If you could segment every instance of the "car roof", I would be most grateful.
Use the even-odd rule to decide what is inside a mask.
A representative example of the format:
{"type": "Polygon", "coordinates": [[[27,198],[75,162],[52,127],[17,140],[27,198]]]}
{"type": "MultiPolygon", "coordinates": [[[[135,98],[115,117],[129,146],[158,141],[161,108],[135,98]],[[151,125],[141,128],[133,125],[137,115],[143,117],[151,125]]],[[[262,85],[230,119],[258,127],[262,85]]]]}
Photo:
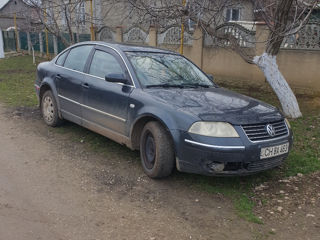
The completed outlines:
{"type": "Polygon", "coordinates": [[[178,53],[168,50],[157,48],[156,47],[142,46],[130,44],[116,43],[112,42],[94,41],[89,41],[85,42],[82,42],[75,45],[79,45],[94,44],[101,45],[114,48],[121,51],[126,52],[144,52],[161,53],[174,54],[178,55],[178,53]]]}

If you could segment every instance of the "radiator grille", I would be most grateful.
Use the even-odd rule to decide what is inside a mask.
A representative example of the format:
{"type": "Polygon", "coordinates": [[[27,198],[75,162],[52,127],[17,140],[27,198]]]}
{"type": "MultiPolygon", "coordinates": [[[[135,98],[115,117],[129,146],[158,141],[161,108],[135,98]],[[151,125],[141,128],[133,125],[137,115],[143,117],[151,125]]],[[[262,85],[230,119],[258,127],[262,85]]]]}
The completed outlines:
{"type": "Polygon", "coordinates": [[[247,136],[252,142],[259,141],[265,141],[270,140],[288,135],[288,129],[284,120],[280,121],[262,124],[256,124],[242,125],[242,127],[247,136]],[[272,128],[273,126],[275,132],[274,136],[269,135],[267,128],[268,125],[272,125],[272,128]]]}

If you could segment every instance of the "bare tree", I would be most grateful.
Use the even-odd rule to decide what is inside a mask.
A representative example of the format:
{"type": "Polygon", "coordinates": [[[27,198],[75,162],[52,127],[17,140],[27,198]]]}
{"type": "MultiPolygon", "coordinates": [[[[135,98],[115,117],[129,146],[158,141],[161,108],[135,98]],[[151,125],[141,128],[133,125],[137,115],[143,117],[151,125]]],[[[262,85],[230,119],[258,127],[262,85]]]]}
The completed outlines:
{"type": "Polygon", "coordinates": [[[77,33],[77,36],[79,36],[79,30],[80,26],[85,25],[85,23],[90,22],[90,17],[83,9],[83,4],[87,1],[83,0],[41,0],[43,1],[35,0],[28,0],[28,4],[32,5],[36,11],[40,22],[49,32],[57,37],[62,41],[65,46],[68,46],[73,44],[79,39],[75,39],[74,33],[77,33]]]}
{"type": "Polygon", "coordinates": [[[278,67],[276,57],[280,50],[281,45],[285,37],[297,33],[307,23],[312,11],[320,1],[315,0],[311,1],[287,0],[269,1],[259,0],[254,2],[261,13],[261,17],[266,23],[270,33],[266,45],[265,52],[260,56],[254,57],[253,61],[263,72],[268,82],[271,86],[278,97],[282,106],[282,108],[285,114],[290,117],[295,118],[302,116],[297,100],[295,96],[278,67]]]}
{"type": "Polygon", "coordinates": [[[265,21],[269,35],[268,40],[265,44],[265,52],[260,56],[254,56],[240,46],[239,40],[235,35],[229,32],[220,31],[221,27],[225,21],[227,10],[238,5],[245,1],[227,0],[217,0],[213,1],[207,0],[189,0],[184,7],[181,0],[168,1],[164,0],[128,0],[131,5],[135,8],[136,13],[139,17],[138,22],[142,24],[148,23],[157,25],[161,27],[170,24],[179,24],[184,23],[187,18],[197,24],[200,28],[214,39],[214,43],[218,46],[224,46],[227,41],[228,47],[240,54],[246,62],[257,65],[263,72],[268,82],[278,97],[284,113],[287,117],[296,118],[302,116],[296,97],[278,68],[276,57],[279,52],[282,43],[285,37],[298,32],[308,21],[311,13],[320,1],[316,0],[251,0],[254,7],[255,11],[260,19],[265,21]]]}
{"type": "Polygon", "coordinates": [[[79,37],[80,33],[89,33],[91,25],[92,23],[98,29],[102,22],[107,22],[111,14],[113,18],[118,14],[113,10],[121,11],[121,20],[126,19],[130,14],[130,10],[124,7],[129,4],[127,0],[104,0],[94,1],[95,5],[93,7],[93,15],[91,15],[90,6],[90,0],[24,0],[36,10],[40,22],[49,32],[59,38],[65,46],[69,46],[79,41],[79,37]],[[101,16],[97,16],[97,12],[102,12],[101,9],[103,9],[103,13],[101,16]]]}

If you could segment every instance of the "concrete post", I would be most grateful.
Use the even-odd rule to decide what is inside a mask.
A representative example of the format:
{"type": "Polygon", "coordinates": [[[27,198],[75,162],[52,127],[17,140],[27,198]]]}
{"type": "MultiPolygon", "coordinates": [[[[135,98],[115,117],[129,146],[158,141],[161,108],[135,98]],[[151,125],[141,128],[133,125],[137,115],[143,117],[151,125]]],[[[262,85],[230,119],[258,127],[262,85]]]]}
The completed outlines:
{"type": "Polygon", "coordinates": [[[27,34],[27,44],[28,54],[31,55],[31,47],[32,49],[31,40],[30,34],[28,31],[27,34]]]}
{"type": "Polygon", "coordinates": [[[53,36],[53,40],[54,52],[55,57],[58,53],[58,48],[57,37],[55,36],[53,36]]]}
{"type": "Polygon", "coordinates": [[[157,29],[155,27],[151,26],[149,29],[149,43],[148,41],[149,46],[151,46],[156,47],[157,45],[157,29]]]}
{"type": "Polygon", "coordinates": [[[2,29],[0,27],[0,59],[5,57],[4,52],[4,45],[2,33],[2,29]]]}
{"type": "Polygon", "coordinates": [[[197,27],[194,32],[193,37],[193,41],[191,53],[191,59],[195,64],[201,68],[202,68],[203,64],[203,38],[203,33],[201,29],[202,28],[197,27]]]}
{"type": "Polygon", "coordinates": [[[116,42],[123,42],[123,28],[121,26],[117,26],[119,27],[116,27],[116,40],[115,38],[116,42]]]}
{"type": "Polygon", "coordinates": [[[43,43],[42,32],[40,32],[39,35],[39,41],[40,51],[40,55],[43,56],[43,52],[44,48],[43,47],[43,43]]]}
{"type": "Polygon", "coordinates": [[[18,46],[16,46],[16,50],[17,52],[20,51],[21,47],[21,44],[19,31],[17,31],[17,41],[18,39],[17,43],[18,41],[18,46]]]}
{"type": "Polygon", "coordinates": [[[264,22],[259,22],[257,23],[256,24],[256,47],[255,52],[256,50],[256,56],[260,56],[261,55],[265,52],[266,48],[266,46],[268,39],[270,31],[269,30],[264,22]]]}

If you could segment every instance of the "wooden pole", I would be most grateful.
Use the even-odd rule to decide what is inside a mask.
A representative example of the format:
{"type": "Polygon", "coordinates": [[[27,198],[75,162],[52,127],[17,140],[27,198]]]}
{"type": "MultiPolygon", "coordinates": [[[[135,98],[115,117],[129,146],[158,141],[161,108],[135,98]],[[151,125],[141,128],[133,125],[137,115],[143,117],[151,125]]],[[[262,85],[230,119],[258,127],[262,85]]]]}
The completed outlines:
{"type": "MultiPolygon", "coordinates": [[[[184,17],[182,17],[181,30],[181,34],[180,39],[181,37],[180,42],[180,54],[183,54],[184,50],[183,48],[184,42],[184,19],[185,21],[184,17]]],[[[184,8],[186,4],[186,0],[182,0],[182,4],[184,8]]]]}

